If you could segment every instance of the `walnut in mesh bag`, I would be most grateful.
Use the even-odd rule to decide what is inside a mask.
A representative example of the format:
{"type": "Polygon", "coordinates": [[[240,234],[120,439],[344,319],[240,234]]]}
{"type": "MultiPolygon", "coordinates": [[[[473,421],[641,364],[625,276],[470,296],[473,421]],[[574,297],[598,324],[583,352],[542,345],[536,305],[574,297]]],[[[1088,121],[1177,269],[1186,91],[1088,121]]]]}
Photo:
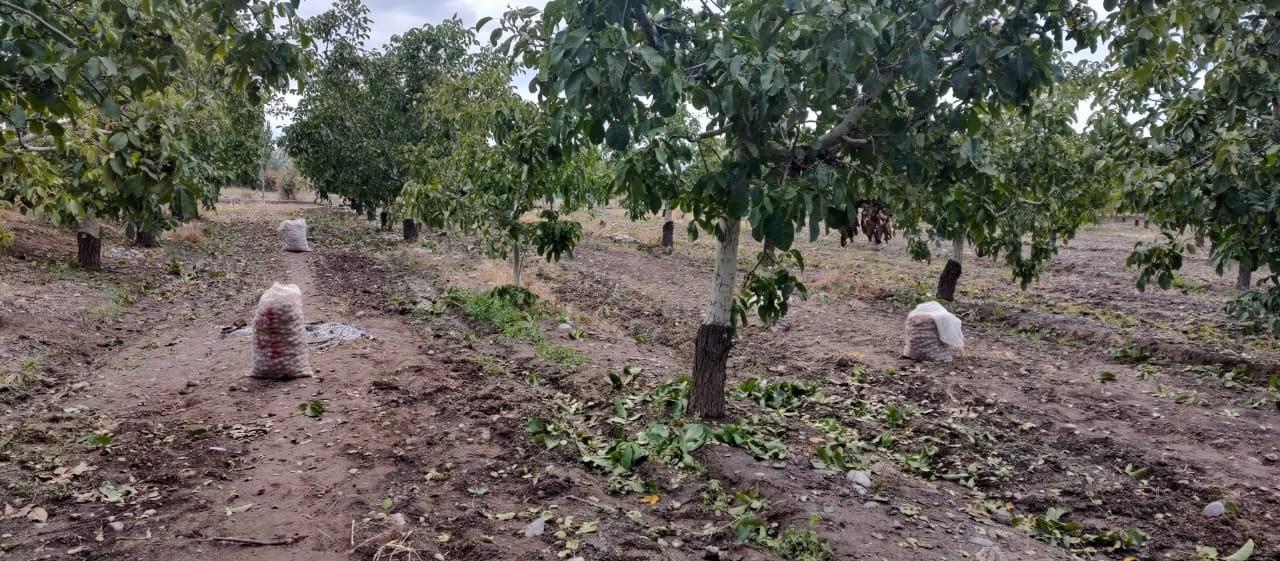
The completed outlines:
{"type": "Polygon", "coordinates": [[[310,252],[312,250],[307,239],[307,227],[305,219],[295,219],[282,221],[276,230],[280,233],[284,243],[284,250],[290,252],[310,252]]]}
{"type": "Polygon", "coordinates": [[[282,285],[274,282],[272,287],[263,294],[258,303],[254,323],[254,345],[252,371],[252,377],[281,380],[310,376],[310,372],[300,289],[295,285],[282,285]]]}
{"type": "Polygon", "coordinates": [[[937,302],[928,302],[919,305],[910,313],[906,321],[906,341],[903,355],[911,359],[931,361],[948,362],[952,360],[951,349],[962,349],[964,343],[961,328],[961,320],[952,314],[937,302]]]}

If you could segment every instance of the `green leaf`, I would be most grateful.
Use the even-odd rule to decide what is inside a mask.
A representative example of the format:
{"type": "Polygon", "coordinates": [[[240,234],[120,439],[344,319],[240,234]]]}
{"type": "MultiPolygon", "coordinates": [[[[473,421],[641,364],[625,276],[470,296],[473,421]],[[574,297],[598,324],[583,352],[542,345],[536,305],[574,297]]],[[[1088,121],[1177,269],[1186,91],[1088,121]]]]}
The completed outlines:
{"type": "Polygon", "coordinates": [[[479,19],[475,25],[474,24],[473,30],[478,32],[481,29],[489,22],[493,20],[493,17],[487,16],[479,19]]]}
{"type": "Polygon", "coordinates": [[[111,135],[108,140],[108,144],[111,149],[118,152],[123,150],[129,145],[129,135],[124,131],[118,131],[111,135]]]}
{"type": "Polygon", "coordinates": [[[952,23],[952,30],[954,35],[959,38],[963,38],[969,35],[970,29],[967,13],[962,12],[957,14],[952,23]]]}
{"type": "Polygon", "coordinates": [[[19,104],[15,104],[9,114],[9,120],[16,128],[24,128],[26,125],[26,112],[22,105],[19,104]]]}
{"type": "Polygon", "coordinates": [[[322,400],[313,400],[313,401],[301,403],[298,407],[299,411],[308,417],[317,418],[321,417],[325,411],[325,406],[322,400]]]}
{"type": "Polygon", "coordinates": [[[766,240],[770,241],[778,249],[784,251],[789,251],[794,240],[795,229],[793,224],[790,219],[781,208],[776,208],[775,211],[767,215],[764,219],[764,233],[766,240]]]}
{"type": "Polygon", "coordinates": [[[103,115],[110,119],[117,120],[121,119],[121,109],[117,102],[113,98],[108,96],[102,101],[101,110],[103,115]]]}
{"type": "Polygon", "coordinates": [[[1247,561],[1252,556],[1255,546],[1253,540],[1250,539],[1238,550],[1231,555],[1223,558],[1222,561],[1247,561]]]}

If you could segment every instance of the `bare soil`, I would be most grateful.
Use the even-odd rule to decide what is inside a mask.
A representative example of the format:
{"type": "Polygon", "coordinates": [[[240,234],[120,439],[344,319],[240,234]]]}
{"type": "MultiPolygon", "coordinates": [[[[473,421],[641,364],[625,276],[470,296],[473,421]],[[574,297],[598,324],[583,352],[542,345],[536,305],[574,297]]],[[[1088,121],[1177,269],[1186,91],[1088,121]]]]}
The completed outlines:
{"type": "Polygon", "coordinates": [[[901,358],[903,320],[912,306],[926,299],[942,263],[911,263],[900,240],[841,248],[833,235],[804,245],[810,294],[779,325],[742,327],[728,366],[731,389],[750,379],[812,384],[813,392],[781,411],[735,393],[723,422],[752,431],[772,453],[710,442],[692,453],[692,467],[664,466],[656,457],[621,475],[592,462],[574,442],[548,448],[528,427],[531,418],[574,429],[576,442],[642,441],[655,424],[678,429],[696,421],[669,414],[661,395],[687,374],[711,276],[712,245],[678,239],[674,254],[656,252],[658,222],[627,223],[616,210],[583,217],[589,233],[572,260],[537,264],[525,275],[543,303],[524,332],[485,322],[460,303],[460,287],[478,292],[506,282],[506,265],[482,259],[474,241],[428,232],[413,247],[340,209],[237,202],[204,219],[197,232],[146,250],[127,247],[119,232],[107,228],[102,274],[76,270],[74,233],[5,213],[0,220],[18,240],[0,259],[0,379],[12,381],[0,393],[0,559],[461,559],[816,559],[777,538],[810,529],[840,559],[1197,559],[1197,545],[1230,554],[1251,538],[1257,559],[1280,559],[1280,479],[1277,395],[1266,386],[1280,357],[1274,338],[1254,335],[1219,312],[1234,284],[1192,258],[1174,291],[1137,292],[1122,262],[1134,243],[1154,232],[1118,222],[1090,229],[1062,250],[1041,280],[1022,292],[995,263],[967,255],[955,309],[965,321],[966,348],[953,364],[919,363],[901,358]],[[257,298],[274,280],[300,285],[307,320],[353,324],[372,336],[312,352],[313,377],[283,383],[248,379],[251,336],[227,329],[251,320],[257,298]],[[279,219],[306,216],[315,252],[283,254],[274,229],[279,219]],[[745,511],[774,540],[736,543],[735,492],[757,502],[745,511]],[[839,445],[873,484],[859,487],[843,468],[815,464],[820,452],[839,445]],[[317,418],[302,414],[298,406],[319,399],[325,409],[317,418]],[[1201,514],[1215,500],[1232,507],[1218,517],[1201,514]],[[1042,519],[1061,508],[1067,527],[1042,519]],[[1147,539],[1114,543],[1132,529],[1147,539]],[[615,387],[606,373],[636,377],[615,387]],[[546,517],[541,536],[524,530],[546,517]],[[1110,536],[1074,544],[1072,536],[1110,536]]]}

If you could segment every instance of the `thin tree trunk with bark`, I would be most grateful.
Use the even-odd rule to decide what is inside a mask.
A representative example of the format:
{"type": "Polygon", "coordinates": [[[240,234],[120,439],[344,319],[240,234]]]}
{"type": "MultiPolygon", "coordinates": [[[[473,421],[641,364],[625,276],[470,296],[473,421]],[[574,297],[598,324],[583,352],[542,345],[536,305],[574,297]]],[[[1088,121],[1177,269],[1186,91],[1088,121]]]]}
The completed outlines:
{"type": "Polygon", "coordinates": [[[403,219],[403,234],[405,242],[417,242],[419,238],[419,231],[416,222],[412,219],[403,219]]]}
{"type": "Polygon", "coordinates": [[[350,208],[358,215],[363,212],[363,207],[359,202],[355,201],[350,201],[350,208]]]}
{"type": "Polygon", "coordinates": [[[672,210],[665,205],[662,212],[662,217],[663,221],[660,247],[669,253],[673,249],[674,243],[674,223],[672,217],[672,210]]]}
{"type": "Polygon", "coordinates": [[[954,301],[954,296],[958,281],[962,273],[963,252],[964,244],[963,240],[953,240],[953,253],[951,257],[947,262],[939,278],[936,294],[939,299],[949,301],[954,301]]]}
{"type": "Polygon", "coordinates": [[[136,246],[147,248],[155,247],[155,234],[151,232],[142,230],[138,230],[135,234],[135,239],[134,241],[136,246]]]}
{"type": "Polygon", "coordinates": [[[380,229],[384,231],[389,230],[389,216],[386,210],[381,211],[379,216],[380,220],[380,229]]]}
{"type": "Polygon", "coordinates": [[[101,250],[100,225],[91,212],[82,223],[77,233],[78,251],[78,261],[81,267],[86,270],[96,271],[101,270],[101,250]]]}
{"type": "Polygon", "coordinates": [[[522,249],[518,241],[512,241],[512,284],[518,288],[522,288],[522,268],[523,262],[522,249]]]}
{"type": "Polygon", "coordinates": [[[371,205],[365,208],[366,216],[366,220],[370,222],[374,221],[377,219],[376,215],[376,211],[375,206],[371,205]]]}
{"type": "Polygon", "coordinates": [[[732,309],[737,267],[737,257],[741,227],[741,220],[725,218],[720,221],[725,236],[718,246],[711,302],[706,318],[698,331],[695,346],[695,359],[690,404],[691,410],[705,419],[724,417],[726,403],[725,388],[727,360],[733,345],[732,309]]]}

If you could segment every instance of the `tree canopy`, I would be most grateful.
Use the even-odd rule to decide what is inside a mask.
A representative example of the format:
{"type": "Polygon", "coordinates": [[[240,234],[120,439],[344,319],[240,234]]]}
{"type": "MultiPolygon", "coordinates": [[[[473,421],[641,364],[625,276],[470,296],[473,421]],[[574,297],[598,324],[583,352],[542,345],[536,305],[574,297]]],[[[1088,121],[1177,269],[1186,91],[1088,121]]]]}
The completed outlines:
{"type": "MultiPolygon", "coordinates": [[[[723,414],[724,365],[732,341],[735,299],[740,305],[753,299],[734,298],[740,223],[746,219],[752,236],[787,252],[801,228],[814,240],[828,220],[873,191],[905,197],[908,186],[886,180],[899,172],[885,153],[919,154],[925,140],[919,135],[943,113],[943,124],[976,137],[986,126],[981,116],[1007,106],[1027,107],[1063,73],[1056,61],[1069,38],[1080,48],[1094,44],[1094,16],[1087,6],[1061,0],[1036,2],[925,0],[890,3],[835,3],[818,0],[712,3],[691,7],[674,0],[636,2],[553,0],[542,10],[530,8],[506,12],[490,39],[538,74],[532,83],[545,110],[554,115],[559,126],[618,152],[649,144],[659,145],[677,134],[679,107],[690,106],[707,114],[707,126],[689,140],[723,139],[730,157],[720,160],[672,200],[721,241],[711,301],[697,344],[693,408],[708,417],[723,414]]],[[[796,288],[794,277],[778,273],[768,283],[755,276],[747,286],[759,303],[796,288]]],[[[666,194],[646,192],[640,184],[625,195],[647,201],[652,213],[666,194]]],[[[973,227],[998,230],[998,224],[989,220],[973,227]]]]}
{"type": "Polygon", "coordinates": [[[425,25],[395,36],[382,49],[368,50],[363,46],[369,35],[368,8],[357,0],[343,0],[333,8],[305,22],[321,46],[314,71],[290,125],[285,128],[284,147],[301,172],[311,179],[313,187],[322,195],[338,194],[362,206],[386,208],[395,202],[411,172],[409,148],[423,142],[429,132],[422,125],[420,112],[426,100],[428,86],[466,71],[474,38],[455,18],[436,25],[425,25]]]}
{"type": "Polygon", "coordinates": [[[1266,266],[1270,272],[1257,284],[1262,290],[1249,290],[1227,307],[1238,318],[1265,321],[1273,331],[1280,332],[1280,165],[1280,4],[1274,1],[1184,0],[1160,2],[1159,8],[1143,3],[1119,3],[1109,0],[1112,74],[1099,88],[1099,99],[1105,100],[1097,117],[1097,129],[1105,133],[1106,158],[1103,165],[1122,188],[1125,208],[1145,215],[1166,232],[1162,241],[1139,245],[1129,262],[1140,268],[1139,287],[1153,281],[1163,288],[1169,288],[1185,254],[1195,249],[1180,236],[1189,231],[1205,236],[1213,245],[1212,262],[1220,274],[1232,262],[1245,274],[1266,266]]]}
{"type": "Polygon", "coordinates": [[[74,223],[89,213],[122,218],[130,231],[156,232],[174,223],[177,217],[194,217],[199,201],[212,204],[222,183],[245,179],[265,150],[263,100],[273,92],[284,90],[305,66],[305,37],[293,22],[297,1],[154,0],[142,3],[96,1],[75,3],[16,0],[0,3],[0,36],[5,54],[0,64],[0,112],[4,119],[3,148],[0,157],[0,201],[49,220],[74,223]]]}

